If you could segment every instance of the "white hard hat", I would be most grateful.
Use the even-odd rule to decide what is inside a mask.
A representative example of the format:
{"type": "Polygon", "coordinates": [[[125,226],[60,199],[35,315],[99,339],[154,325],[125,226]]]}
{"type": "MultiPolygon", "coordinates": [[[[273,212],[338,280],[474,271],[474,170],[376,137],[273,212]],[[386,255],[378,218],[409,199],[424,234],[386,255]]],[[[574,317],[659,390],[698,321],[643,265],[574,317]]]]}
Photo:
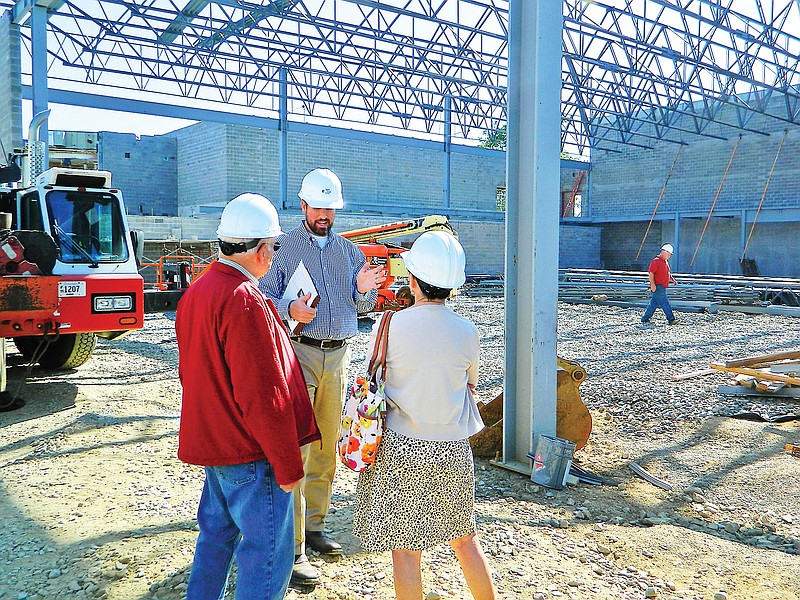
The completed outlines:
{"type": "Polygon", "coordinates": [[[675,252],[674,251],[672,244],[666,243],[661,246],[661,251],[665,251],[671,254],[675,252]]]}
{"type": "Polygon", "coordinates": [[[453,235],[443,231],[430,231],[424,233],[416,239],[409,251],[402,254],[403,259],[407,270],[420,280],[430,285],[441,288],[448,289],[459,288],[465,281],[465,254],[461,245],[453,235]]]}
{"type": "Polygon", "coordinates": [[[311,171],[304,177],[298,197],[306,202],[310,207],[321,209],[338,209],[343,207],[344,203],[342,195],[342,186],[339,177],[329,169],[319,168],[311,171]]]}
{"type": "Polygon", "coordinates": [[[276,237],[282,233],[280,228],[278,214],[275,208],[269,200],[263,196],[251,193],[244,193],[231,200],[223,210],[217,232],[217,236],[246,239],[259,239],[276,237]]]}

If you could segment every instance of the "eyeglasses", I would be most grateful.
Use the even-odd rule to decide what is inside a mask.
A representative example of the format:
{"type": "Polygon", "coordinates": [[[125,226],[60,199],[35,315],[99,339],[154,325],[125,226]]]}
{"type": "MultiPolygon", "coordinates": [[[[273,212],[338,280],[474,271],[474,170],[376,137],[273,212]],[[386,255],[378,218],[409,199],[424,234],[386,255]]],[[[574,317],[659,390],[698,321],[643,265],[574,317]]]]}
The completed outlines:
{"type": "MultiPolygon", "coordinates": [[[[272,249],[273,253],[278,251],[279,250],[281,245],[279,241],[276,241],[272,242],[272,249]]],[[[265,247],[269,247],[268,243],[264,243],[265,247]]]]}

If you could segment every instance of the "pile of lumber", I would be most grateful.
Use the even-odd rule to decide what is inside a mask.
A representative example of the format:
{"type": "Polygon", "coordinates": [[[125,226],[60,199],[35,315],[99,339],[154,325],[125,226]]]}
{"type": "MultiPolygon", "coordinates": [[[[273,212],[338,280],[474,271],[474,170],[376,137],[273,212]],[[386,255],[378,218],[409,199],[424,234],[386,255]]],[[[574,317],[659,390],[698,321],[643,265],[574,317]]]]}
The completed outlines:
{"type": "Polygon", "coordinates": [[[733,385],[719,387],[720,394],[743,395],[773,395],[795,397],[800,397],[800,351],[786,351],[718,362],[711,362],[710,367],[715,370],[731,373],[733,377],[733,385]]]}

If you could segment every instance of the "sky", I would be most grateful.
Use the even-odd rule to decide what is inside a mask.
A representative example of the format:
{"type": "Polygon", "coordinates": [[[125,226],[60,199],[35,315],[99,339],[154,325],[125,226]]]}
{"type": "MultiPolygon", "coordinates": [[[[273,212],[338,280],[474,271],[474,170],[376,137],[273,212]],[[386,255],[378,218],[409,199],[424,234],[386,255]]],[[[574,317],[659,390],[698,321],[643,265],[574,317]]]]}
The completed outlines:
{"type": "MultiPolygon", "coordinates": [[[[138,135],[161,135],[189,125],[196,122],[192,121],[165,117],[161,117],[91,108],[54,104],[50,104],[51,113],[48,120],[48,130],[83,131],[92,132],[107,131],[123,133],[132,133],[138,135]]],[[[22,111],[23,137],[27,138],[27,129],[32,117],[31,101],[23,100],[22,111]]]]}

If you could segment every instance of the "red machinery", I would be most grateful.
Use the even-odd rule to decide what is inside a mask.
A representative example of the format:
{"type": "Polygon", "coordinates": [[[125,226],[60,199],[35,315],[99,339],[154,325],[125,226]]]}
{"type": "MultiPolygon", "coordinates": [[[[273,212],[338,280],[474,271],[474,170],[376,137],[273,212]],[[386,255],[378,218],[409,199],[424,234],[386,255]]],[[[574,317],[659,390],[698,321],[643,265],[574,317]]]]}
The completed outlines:
{"type": "Polygon", "coordinates": [[[31,186],[19,188],[0,185],[0,213],[7,213],[0,229],[0,338],[13,338],[18,350],[28,359],[35,356],[40,364],[49,368],[74,368],[86,362],[93,352],[97,335],[111,340],[143,325],[143,280],[137,269],[134,241],[129,230],[121,192],[111,188],[111,173],[104,171],[52,168],[39,175],[31,186]]]}
{"type": "Polygon", "coordinates": [[[444,230],[457,237],[456,232],[445,217],[440,215],[429,216],[343,232],[341,235],[356,244],[364,253],[369,264],[385,266],[387,275],[386,279],[379,290],[375,310],[397,309],[410,306],[413,302],[408,285],[398,286],[396,279],[409,277],[401,256],[408,248],[401,245],[378,242],[385,239],[436,230],[444,230]]]}

